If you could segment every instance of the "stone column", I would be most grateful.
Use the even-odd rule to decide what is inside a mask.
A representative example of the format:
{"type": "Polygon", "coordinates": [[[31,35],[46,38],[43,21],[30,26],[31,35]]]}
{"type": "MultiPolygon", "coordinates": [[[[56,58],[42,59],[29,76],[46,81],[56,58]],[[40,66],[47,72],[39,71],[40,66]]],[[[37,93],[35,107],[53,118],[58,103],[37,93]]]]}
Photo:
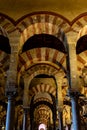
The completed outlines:
{"type": "Polygon", "coordinates": [[[28,128],[28,117],[27,119],[29,112],[29,108],[23,108],[24,110],[23,123],[23,130],[27,130],[28,128]]]}
{"type": "Polygon", "coordinates": [[[15,104],[14,97],[10,94],[8,97],[8,104],[7,111],[6,124],[6,130],[13,130],[14,128],[14,124],[15,110],[15,104]]]}
{"type": "Polygon", "coordinates": [[[59,130],[63,130],[63,116],[62,111],[60,111],[58,112],[59,120],[59,130]]]}
{"type": "Polygon", "coordinates": [[[67,58],[67,68],[68,76],[67,74],[68,77],[69,87],[76,91],[79,91],[80,87],[80,85],[78,81],[77,67],[77,62],[76,51],[75,44],[73,43],[71,44],[69,44],[69,46],[67,58]]]}
{"type": "MultiPolygon", "coordinates": [[[[15,111],[15,101],[16,87],[16,82],[15,84],[13,79],[12,82],[10,78],[10,81],[8,78],[8,83],[6,87],[6,95],[8,98],[8,104],[7,109],[6,122],[6,130],[13,130],[14,129],[14,125],[15,111]]],[[[9,75],[12,76],[10,74],[12,74],[11,72],[9,75]]]]}
{"type": "Polygon", "coordinates": [[[23,122],[23,130],[27,130],[28,128],[27,127],[27,123],[29,111],[29,107],[30,103],[29,105],[30,101],[29,96],[29,83],[30,85],[29,75],[25,74],[24,79],[24,91],[23,104],[24,113],[23,122]]]}
{"type": "Polygon", "coordinates": [[[18,130],[18,111],[16,107],[15,110],[15,130],[18,130]]]}
{"type": "Polygon", "coordinates": [[[8,98],[8,105],[7,110],[6,125],[6,130],[12,130],[14,129],[14,125],[15,111],[15,95],[17,91],[17,87],[16,89],[17,85],[17,61],[18,53],[17,55],[18,51],[18,39],[13,37],[15,36],[19,33],[15,32],[14,32],[10,38],[11,48],[10,63],[8,72],[7,77],[7,81],[5,91],[6,95],[8,98]]]}
{"type": "Polygon", "coordinates": [[[72,111],[72,121],[74,130],[81,130],[81,125],[80,127],[81,124],[80,119],[79,106],[78,104],[79,94],[78,92],[73,92],[71,89],[69,93],[71,99],[72,111]]]}
{"type": "Polygon", "coordinates": [[[69,87],[69,95],[71,99],[72,109],[72,117],[74,130],[80,130],[80,118],[79,114],[78,99],[79,95],[77,94],[79,94],[79,90],[80,86],[78,81],[77,66],[77,65],[76,50],[74,42],[72,43],[70,42],[68,50],[67,61],[67,70],[68,74],[67,77],[68,75],[69,87]]]}
{"type": "Polygon", "coordinates": [[[30,102],[29,95],[29,88],[30,82],[29,75],[27,74],[25,74],[24,79],[24,89],[23,102],[23,106],[24,108],[28,107],[30,102]]]}
{"type": "Polygon", "coordinates": [[[60,72],[57,74],[56,74],[55,78],[56,78],[57,92],[57,102],[58,102],[57,106],[57,110],[59,114],[58,113],[59,119],[59,130],[63,130],[63,124],[62,115],[63,107],[63,103],[62,90],[62,84],[63,76],[63,72],[62,71],[60,72]]]}

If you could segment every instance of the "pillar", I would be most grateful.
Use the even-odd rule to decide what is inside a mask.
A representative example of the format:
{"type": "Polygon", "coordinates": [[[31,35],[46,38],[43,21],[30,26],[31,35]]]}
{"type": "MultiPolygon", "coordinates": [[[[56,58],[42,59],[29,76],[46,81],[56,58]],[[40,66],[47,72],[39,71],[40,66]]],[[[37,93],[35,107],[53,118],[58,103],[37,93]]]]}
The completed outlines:
{"type": "Polygon", "coordinates": [[[23,123],[23,130],[27,130],[28,128],[28,120],[27,116],[28,118],[29,108],[23,108],[24,110],[23,123]]]}
{"type": "Polygon", "coordinates": [[[63,103],[62,90],[62,82],[64,75],[63,77],[64,73],[62,71],[57,74],[56,75],[55,79],[56,77],[56,83],[57,87],[56,92],[57,90],[57,103],[58,101],[57,108],[59,120],[59,130],[63,130],[63,124],[62,115],[63,107],[63,103]]]}
{"type": "Polygon", "coordinates": [[[19,109],[15,108],[15,130],[18,130],[18,110],[19,109]]]}
{"type": "Polygon", "coordinates": [[[68,76],[67,74],[69,85],[69,87],[76,91],[79,91],[80,87],[80,85],[78,81],[79,78],[77,72],[77,60],[76,51],[75,44],[74,43],[70,43],[69,45],[67,59],[67,72],[68,76]]]}
{"type": "Polygon", "coordinates": [[[79,97],[79,93],[77,92],[73,92],[71,89],[69,94],[71,99],[72,111],[72,121],[74,130],[81,130],[81,126],[79,125],[81,125],[80,118],[79,106],[78,101],[79,97]]]}
{"type": "Polygon", "coordinates": [[[74,130],[80,130],[80,119],[79,110],[78,101],[79,95],[80,85],[78,81],[77,67],[77,63],[76,50],[75,44],[73,40],[71,41],[70,40],[69,48],[67,48],[68,50],[67,54],[68,52],[67,59],[67,73],[69,84],[69,95],[71,99],[72,111],[72,116],[73,126],[74,130]],[[72,42],[73,41],[73,44],[72,42]]]}
{"type": "Polygon", "coordinates": [[[23,107],[26,108],[30,105],[29,92],[30,79],[29,75],[27,74],[25,74],[24,77],[24,89],[23,102],[23,107]]]}
{"type": "Polygon", "coordinates": [[[6,130],[13,130],[14,128],[14,124],[15,110],[15,104],[14,97],[11,95],[9,95],[8,98],[8,103],[7,110],[6,123],[6,130]]]}
{"type": "Polygon", "coordinates": [[[60,112],[59,110],[58,114],[59,118],[59,130],[63,130],[63,116],[61,115],[63,115],[61,110],[60,112]]]}
{"type": "Polygon", "coordinates": [[[19,35],[18,34],[17,32],[13,32],[10,40],[11,46],[10,62],[9,69],[7,75],[7,79],[5,91],[6,95],[8,99],[7,113],[6,120],[6,129],[4,130],[14,130],[14,125],[15,121],[14,123],[15,113],[15,95],[17,91],[17,87],[16,89],[17,85],[17,59],[18,53],[17,55],[18,51],[18,40],[16,37],[13,41],[12,39],[14,38],[14,34],[17,35],[15,34],[19,35]]]}
{"type": "Polygon", "coordinates": [[[28,121],[29,107],[30,103],[29,94],[29,89],[30,81],[29,76],[30,75],[26,74],[24,76],[24,89],[23,102],[24,115],[23,118],[23,130],[27,130],[28,128],[27,129],[28,122],[26,121],[28,121]]]}

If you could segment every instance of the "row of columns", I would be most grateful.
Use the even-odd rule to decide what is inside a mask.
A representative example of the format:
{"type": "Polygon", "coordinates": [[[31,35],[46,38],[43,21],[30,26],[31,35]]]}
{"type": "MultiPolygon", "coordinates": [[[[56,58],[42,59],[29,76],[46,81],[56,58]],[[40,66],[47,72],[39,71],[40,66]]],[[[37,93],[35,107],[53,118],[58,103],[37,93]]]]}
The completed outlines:
{"type": "MultiPolygon", "coordinates": [[[[80,128],[80,119],[79,112],[78,99],[78,95],[79,97],[78,93],[72,92],[70,92],[71,99],[72,109],[72,119],[73,123],[72,121],[74,129],[75,130],[80,130],[81,126],[80,128]]],[[[6,130],[13,130],[14,129],[14,125],[15,111],[15,101],[13,95],[9,95],[8,100],[7,114],[6,123],[6,130]]],[[[27,118],[29,110],[29,108],[24,108],[24,112],[23,125],[23,130],[27,130],[27,118]]],[[[58,114],[59,120],[59,130],[63,130],[63,124],[62,111],[60,112],[59,110],[58,114]]],[[[67,129],[69,130],[71,128],[67,129]]]]}
{"type": "MultiPolygon", "coordinates": [[[[79,114],[78,99],[78,93],[72,92],[70,92],[72,107],[72,118],[74,130],[80,130],[80,118],[79,114]]],[[[15,111],[15,103],[14,96],[10,94],[8,97],[8,104],[7,111],[6,126],[6,130],[13,130],[14,129],[14,125],[15,111]]],[[[24,108],[24,112],[23,125],[23,130],[27,130],[27,117],[29,109],[28,108],[24,108]]],[[[62,112],[60,111],[58,112],[59,116],[58,114],[59,118],[59,130],[63,130],[63,123],[62,112]]]]}
{"type": "MultiPolygon", "coordinates": [[[[11,81],[14,81],[10,79],[8,83],[7,81],[7,85],[6,94],[8,98],[7,114],[6,119],[6,126],[5,130],[14,130],[15,126],[14,127],[15,123],[15,97],[17,92],[16,88],[16,84],[13,84],[15,83],[11,81]]],[[[24,83],[25,87],[24,92],[23,109],[24,110],[23,113],[24,111],[23,116],[23,123],[22,130],[27,130],[28,122],[27,118],[29,113],[29,109],[28,104],[29,100],[28,99],[28,93],[29,79],[28,77],[24,77],[24,83]]],[[[10,77],[12,73],[9,73],[9,77],[10,77]]]]}
{"type": "MultiPolygon", "coordinates": [[[[80,115],[79,111],[78,100],[80,95],[79,94],[79,88],[80,86],[78,81],[77,70],[77,65],[76,61],[77,63],[76,55],[75,44],[69,44],[69,48],[67,48],[68,52],[67,59],[66,58],[67,62],[67,74],[69,89],[68,87],[69,91],[69,94],[71,102],[72,114],[72,119],[73,129],[76,130],[81,130],[80,115]]],[[[60,94],[58,98],[59,104],[58,102],[59,112],[58,110],[59,114],[59,130],[63,130],[63,127],[62,114],[61,108],[62,104],[61,96],[60,94]]],[[[58,89],[62,88],[60,87],[61,85],[60,86],[61,82],[61,78],[59,81],[59,83],[57,78],[57,82],[58,82],[57,84],[58,89]]],[[[70,129],[70,124],[68,127],[68,130],[70,129]]],[[[61,90],[58,90],[59,91],[61,92],[61,90]]],[[[59,78],[61,76],[57,77],[59,78]]],[[[59,92],[58,93],[59,95],[59,92]]]]}
{"type": "MultiPolygon", "coordinates": [[[[16,91],[15,89],[16,87],[14,83],[15,81],[16,83],[16,75],[17,63],[15,58],[17,57],[17,53],[15,53],[13,49],[12,53],[13,51],[14,53],[11,54],[11,60],[10,69],[10,73],[8,79],[8,83],[9,81],[7,88],[6,93],[7,91],[8,101],[7,113],[6,122],[6,130],[13,130],[14,128],[14,123],[15,107],[15,102],[14,98],[16,91]],[[15,63],[15,68],[14,66],[15,63]],[[14,62],[13,60],[14,58],[14,62]],[[14,78],[15,76],[15,80],[14,78]]],[[[76,91],[72,91],[70,90],[69,94],[70,94],[71,101],[72,107],[72,118],[74,130],[80,130],[80,125],[79,121],[80,122],[78,106],[78,93],[75,92],[77,91],[76,88],[78,84],[77,85],[76,74],[76,69],[74,65],[76,61],[75,53],[75,49],[74,49],[73,45],[70,45],[70,49],[68,49],[73,51],[69,52],[69,56],[70,56],[68,60],[70,60],[70,66],[69,71],[70,69],[70,76],[69,74],[70,80],[69,78],[70,82],[70,89],[74,90],[76,90],[76,91]]],[[[23,130],[27,130],[27,110],[25,109],[26,107],[24,109],[24,117],[23,126],[23,130]]],[[[59,123],[60,128],[58,129],[63,130],[62,116],[62,112],[60,110],[59,113],[59,121],[60,125],[59,123]]],[[[58,92],[58,99],[61,99],[57,101],[59,102],[58,106],[61,108],[63,104],[62,104],[63,102],[61,97],[63,96],[59,95],[60,94],[62,94],[58,92]]],[[[58,87],[58,91],[60,91],[61,87],[61,83],[58,81],[57,83],[58,87]]],[[[25,94],[26,93],[29,92],[25,90],[25,94]]],[[[28,103],[24,104],[24,106],[28,105],[26,104],[28,103]]],[[[28,86],[30,84],[27,84],[27,88],[28,86]]],[[[23,95],[26,96],[24,95],[28,96],[26,94],[23,95]]],[[[24,100],[27,101],[26,99],[24,100]]],[[[26,81],[25,83],[27,83],[26,81]]],[[[29,97],[25,97],[27,98],[29,97]]]]}
{"type": "Polygon", "coordinates": [[[13,130],[14,126],[14,122],[15,114],[15,103],[13,95],[9,95],[8,98],[8,105],[7,110],[6,123],[6,130],[13,130]]]}
{"type": "MultiPolygon", "coordinates": [[[[72,109],[72,118],[74,130],[80,130],[80,118],[79,113],[78,100],[79,96],[78,93],[74,92],[71,90],[69,93],[71,99],[72,109]]],[[[15,112],[15,96],[14,98],[15,94],[16,93],[8,93],[8,104],[7,111],[6,126],[6,130],[13,130],[14,128],[14,120],[15,116],[14,118],[15,112]]],[[[24,110],[23,126],[23,130],[27,130],[27,117],[29,109],[25,107],[24,110]]],[[[63,124],[62,111],[58,111],[59,121],[59,130],[63,130],[63,124]]]]}
{"type": "MultiPolygon", "coordinates": [[[[13,96],[9,96],[8,99],[8,104],[7,111],[6,122],[6,126],[5,130],[14,130],[15,126],[14,127],[15,123],[14,124],[15,120],[15,101],[13,96]]],[[[27,120],[28,122],[27,118],[29,113],[29,108],[23,108],[24,112],[23,119],[23,126],[22,130],[27,130],[27,125],[28,127],[27,123],[28,124],[27,120]]]]}

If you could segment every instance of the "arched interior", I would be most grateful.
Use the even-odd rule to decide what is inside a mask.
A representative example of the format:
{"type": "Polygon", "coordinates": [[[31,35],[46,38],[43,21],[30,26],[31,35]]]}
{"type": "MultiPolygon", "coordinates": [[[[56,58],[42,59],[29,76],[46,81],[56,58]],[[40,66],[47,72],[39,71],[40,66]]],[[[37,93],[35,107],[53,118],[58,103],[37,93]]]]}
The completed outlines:
{"type": "Polygon", "coordinates": [[[41,124],[40,123],[39,128],[38,130],[46,130],[46,125],[45,124],[41,124]]]}
{"type": "Polygon", "coordinates": [[[2,35],[0,35],[0,50],[1,50],[7,53],[8,54],[12,53],[11,52],[11,48],[9,43],[9,39],[6,37],[2,35]]]}
{"type": "Polygon", "coordinates": [[[77,42],[76,47],[76,53],[79,54],[84,51],[87,50],[87,35],[85,35],[81,37],[80,38],[77,42]]]}
{"type": "MultiPolygon", "coordinates": [[[[76,108],[78,105],[80,113],[79,119],[81,116],[81,122],[79,123],[79,127],[81,123],[81,130],[87,129],[87,124],[86,126],[87,118],[86,104],[87,92],[87,77],[85,78],[86,80],[85,84],[83,84],[83,78],[87,75],[86,72],[82,73],[83,69],[87,70],[87,46],[86,42],[87,40],[87,36],[82,34],[86,34],[86,28],[80,36],[80,40],[76,41],[77,37],[80,28],[84,26],[87,22],[87,12],[81,15],[72,20],[70,18],[75,16],[70,14],[71,7],[67,5],[70,9],[67,8],[68,10],[69,17],[65,18],[64,15],[60,15],[57,13],[45,11],[32,12],[33,8],[35,11],[38,6],[37,5],[44,1],[44,5],[40,6],[40,10],[46,6],[46,11],[51,6],[53,9],[53,2],[50,0],[50,3],[47,5],[44,0],[37,2],[32,2],[28,0],[29,4],[27,9],[30,9],[30,5],[36,5],[29,11],[33,13],[31,13],[24,16],[19,19],[16,18],[23,14],[21,13],[28,12],[24,8],[26,4],[25,0],[24,3],[23,8],[17,8],[22,10],[20,14],[18,14],[18,10],[15,9],[15,5],[19,6],[22,2],[19,5],[20,0],[12,4],[14,7],[14,12],[17,11],[17,17],[15,14],[15,18],[12,14],[13,19],[0,13],[0,25],[4,28],[0,33],[0,40],[1,38],[0,45],[0,130],[5,129],[6,125],[6,116],[8,116],[9,110],[11,113],[7,120],[8,121],[7,127],[11,126],[15,130],[23,130],[21,129],[30,130],[37,130],[40,124],[45,124],[47,130],[56,130],[60,129],[60,125],[63,124],[61,129],[68,130],[73,129],[72,125],[77,122],[77,118],[73,120],[72,116],[77,117],[78,112],[76,114],[72,112],[73,106],[71,101],[73,96],[78,97],[78,102],[76,102],[76,108]],[[75,86],[74,90],[70,88],[69,83],[71,76],[72,78],[72,85],[76,85],[75,86]],[[77,91],[80,83],[76,84],[79,77],[81,88],[77,93],[77,91]],[[71,53],[74,49],[76,49],[76,53],[77,55],[71,53]],[[10,108],[6,109],[10,101],[10,108]],[[77,96],[78,93],[81,92],[81,96],[77,96]],[[77,42],[76,48],[71,48],[75,46],[76,42],[77,42]],[[73,67],[69,68],[73,63],[74,65],[73,67]],[[71,56],[67,54],[72,54],[72,56],[73,57],[68,57],[71,56]],[[75,78],[76,74],[78,75],[78,78],[75,78]],[[7,84],[4,84],[7,78],[7,84]],[[62,118],[62,123],[59,123],[62,118]],[[7,39],[7,32],[9,37],[7,39]],[[78,69],[75,71],[74,67],[78,69]],[[76,61],[74,56],[77,57],[76,61]],[[15,114],[13,111],[15,108],[15,114]],[[68,38],[68,43],[66,42],[68,38]],[[5,30],[7,31],[5,34],[5,30]],[[68,58],[68,62],[66,62],[68,58]],[[70,73],[70,75],[66,75],[70,73]]],[[[59,5],[60,7],[54,8],[54,10],[62,8],[58,3],[62,1],[60,1],[56,1],[57,3],[55,7],[59,5]]],[[[3,11],[5,7],[10,1],[10,4],[15,1],[8,0],[7,4],[4,5],[3,11]]],[[[45,130],[42,126],[39,130],[45,130]]],[[[60,4],[66,7],[64,3],[60,4]]],[[[9,10],[6,10],[8,15],[9,10]]],[[[60,10],[63,11],[65,8],[60,10]]]]}
{"type": "Polygon", "coordinates": [[[64,53],[66,53],[65,47],[64,46],[62,42],[57,38],[51,35],[47,34],[38,34],[36,35],[35,33],[35,35],[29,38],[24,44],[22,50],[22,52],[24,52],[31,49],[35,48],[39,47],[37,48],[48,47],[53,48],[58,50],[64,53]]]}

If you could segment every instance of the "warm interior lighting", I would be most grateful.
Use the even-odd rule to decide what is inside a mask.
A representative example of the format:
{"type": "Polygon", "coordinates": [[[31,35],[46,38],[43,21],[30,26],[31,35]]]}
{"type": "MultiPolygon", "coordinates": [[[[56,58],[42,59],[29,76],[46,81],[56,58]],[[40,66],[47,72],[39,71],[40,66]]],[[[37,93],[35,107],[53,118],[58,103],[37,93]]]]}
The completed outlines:
{"type": "Polygon", "coordinates": [[[41,124],[40,123],[39,128],[38,130],[46,130],[46,125],[45,124],[41,124]]]}

